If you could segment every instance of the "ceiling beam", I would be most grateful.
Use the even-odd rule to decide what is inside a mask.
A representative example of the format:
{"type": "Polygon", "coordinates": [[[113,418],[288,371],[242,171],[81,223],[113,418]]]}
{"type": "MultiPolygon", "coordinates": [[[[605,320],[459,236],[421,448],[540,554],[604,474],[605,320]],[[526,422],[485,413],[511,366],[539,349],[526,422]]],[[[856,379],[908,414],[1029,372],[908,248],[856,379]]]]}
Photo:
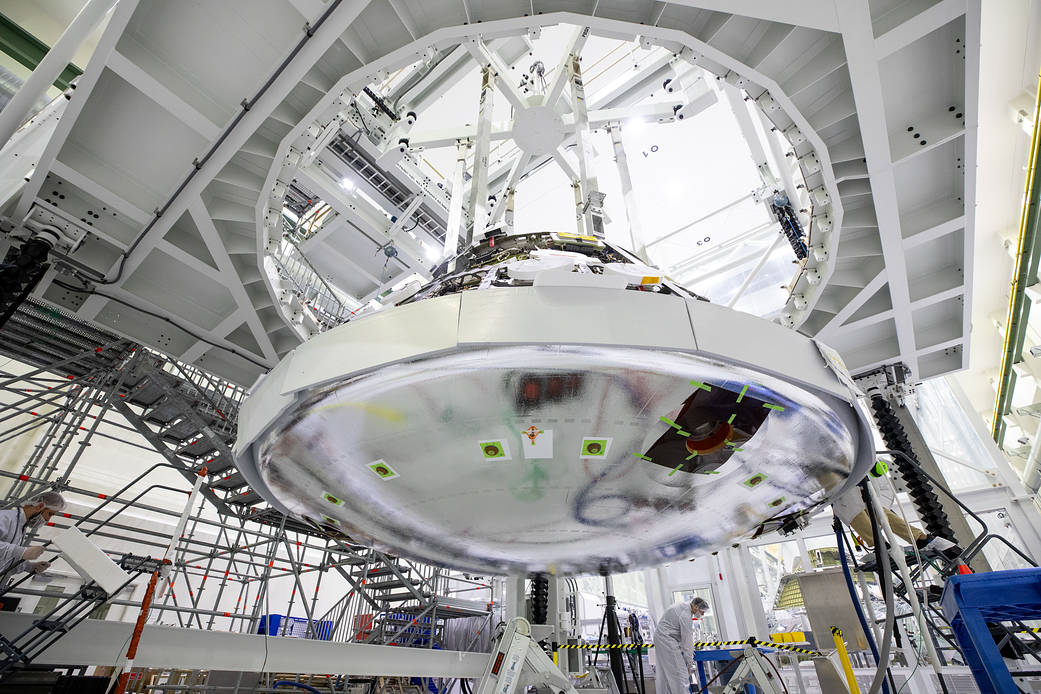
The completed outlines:
{"type": "MultiPolygon", "coordinates": [[[[354,21],[371,0],[342,0],[317,28],[312,28],[308,40],[293,54],[291,59],[253,100],[248,109],[241,112],[218,141],[205,160],[165,204],[162,215],[147,227],[135,252],[126,259],[122,277],[130,276],[145,258],[158,239],[162,238],[172,226],[298,84],[304,76],[354,21]]],[[[121,265],[118,259],[105,273],[110,278],[121,265]]],[[[186,169],[192,165],[186,162],[186,169]]]]}
{"type": "MultiPolygon", "coordinates": [[[[799,0],[795,2],[777,2],[773,0],[671,0],[671,4],[692,7],[804,27],[834,32],[839,30],[839,19],[837,15],[835,4],[832,0],[799,0]]],[[[871,25],[869,20],[866,29],[870,31],[871,25]]]]}
{"type": "MultiPolygon", "coordinates": [[[[220,337],[226,340],[228,334],[237,328],[244,320],[241,308],[234,311],[227,316],[210,331],[211,335],[220,337]]],[[[193,364],[202,356],[213,347],[206,341],[198,340],[177,357],[182,362],[189,364],[193,364]]]]}
{"type": "Polygon", "coordinates": [[[85,73],[80,76],[75,90],[43,152],[38,159],[29,182],[23,187],[19,201],[10,217],[16,220],[24,219],[38,194],[54,161],[65,144],[70,133],[92,92],[104,71],[104,67],[116,44],[137,6],[137,0],[125,0],[117,3],[111,14],[107,25],[86,67],[85,73]]]}
{"type": "Polygon", "coordinates": [[[151,75],[116,49],[106,65],[124,80],[189,127],[209,142],[214,141],[219,134],[218,126],[174,93],[162,82],[151,75]]]}
{"type": "Polygon", "coordinates": [[[50,168],[53,173],[80,189],[98,201],[124,215],[134,222],[144,225],[151,218],[149,213],[103,186],[93,179],[86,176],[60,160],[55,160],[50,168]]]}
{"type": "MultiPolygon", "coordinates": [[[[261,349],[265,358],[277,362],[278,356],[270,338],[260,320],[253,303],[241,281],[217,229],[202,199],[197,197],[189,206],[188,211],[191,218],[198,230],[208,251],[216,264],[227,288],[242,314],[240,322],[244,321],[247,325],[261,349]]],[[[238,323],[230,329],[235,329],[238,323]]]]}
{"type": "Polygon", "coordinates": [[[918,373],[915,341],[894,167],[891,159],[888,128],[886,124],[881,79],[876,52],[869,7],[861,0],[836,0],[836,4],[855,103],[857,109],[865,155],[893,307],[897,341],[901,356],[915,379],[918,373]]]}
{"type": "Polygon", "coordinates": [[[944,0],[926,9],[875,39],[876,53],[879,60],[892,54],[965,14],[967,10],[967,0],[944,0]]]}
{"type": "Polygon", "coordinates": [[[819,330],[815,336],[826,340],[829,336],[842,327],[845,322],[885,285],[887,278],[887,273],[884,268],[878,273],[831,319],[819,330]]]}

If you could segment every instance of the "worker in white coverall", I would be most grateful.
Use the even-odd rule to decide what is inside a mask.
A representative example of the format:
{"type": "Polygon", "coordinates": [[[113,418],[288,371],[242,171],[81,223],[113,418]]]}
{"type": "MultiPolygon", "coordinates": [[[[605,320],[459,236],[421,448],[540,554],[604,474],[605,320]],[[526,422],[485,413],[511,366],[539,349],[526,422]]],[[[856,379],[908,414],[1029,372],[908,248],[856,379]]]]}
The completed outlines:
{"type": "Polygon", "coordinates": [[[45,561],[37,561],[44,551],[43,546],[23,546],[24,537],[29,531],[39,527],[50,520],[53,514],[63,511],[66,505],[64,498],[58,492],[45,492],[38,495],[22,506],[0,511],[0,573],[8,575],[18,572],[27,571],[41,573],[49,569],[50,563],[45,561]]]}
{"type": "Polygon", "coordinates": [[[680,602],[668,608],[658,621],[654,638],[656,665],[655,683],[657,694],[690,694],[693,665],[693,634],[692,619],[702,617],[709,609],[707,602],[701,598],[695,597],[690,603],[680,602]]]}

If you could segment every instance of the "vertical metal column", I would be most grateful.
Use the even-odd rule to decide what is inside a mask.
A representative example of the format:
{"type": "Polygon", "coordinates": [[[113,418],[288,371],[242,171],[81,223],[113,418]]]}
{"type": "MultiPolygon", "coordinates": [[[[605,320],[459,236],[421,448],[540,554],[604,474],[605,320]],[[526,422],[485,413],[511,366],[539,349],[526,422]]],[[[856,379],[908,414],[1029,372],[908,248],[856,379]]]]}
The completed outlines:
{"type": "Polygon", "coordinates": [[[600,238],[604,238],[602,203],[603,195],[599,192],[597,178],[592,167],[593,153],[586,101],[579,57],[578,53],[572,53],[568,65],[571,89],[571,101],[575,122],[576,149],[579,165],[579,178],[582,194],[582,212],[586,234],[600,238]]]}
{"type": "MultiPolygon", "coordinates": [[[[100,385],[94,390],[94,395],[83,415],[89,414],[90,406],[98,401],[98,410],[91,425],[87,430],[83,438],[78,444],[79,448],[57,481],[61,485],[67,483],[72,473],[86,449],[91,445],[91,440],[98,430],[105,416],[112,407],[114,399],[122,387],[126,371],[122,368],[115,374],[109,374],[104,377],[98,376],[99,382],[107,383],[107,387],[103,391],[100,385]]],[[[55,470],[58,464],[55,460],[55,470]]],[[[134,357],[132,362],[138,358],[134,357]]]]}
{"type": "MultiPolygon", "coordinates": [[[[266,558],[266,564],[263,575],[259,580],[258,592],[255,601],[253,612],[249,621],[250,625],[249,633],[254,632],[259,622],[259,614],[261,607],[261,601],[267,596],[268,583],[271,577],[275,557],[277,553],[279,539],[284,532],[285,523],[287,519],[283,516],[281,522],[271,535],[271,548],[266,558]]],[[[267,626],[270,632],[270,622],[267,626]]]]}
{"type": "MultiPolygon", "coordinates": [[[[470,146],[470,140],[459,140],[456,144],[457,159],[450,183],[450,197],[443,259],[454,258],[459,251],[459,241],[463,234],[463,206],[465,197],[464,186],[464,181],[467,159],[467,152],[470,146]]],[[[448,270],[454,270],[454,259],[448,270]]]]}
{"type": "MultiPolygon", "coordinates": [[[[55,404],[54,418],[43,438],[38,442],[32,454],[23,468],[23,477],[33,477],[45,479],[43,473],[36,471],[45,469],[48,462],[57,452],[60,457],[71,440],[69,428],[75,426],[67,420],[74,417],[87,390],[78,384],[74,384],[64,395],[65,404],[55,404]]],[[[19,480],[10,490],[8,498],[18,498],[26,493],[27,480],[19,480]]],[[[48,404],[59,398],[47,398],[48,404]]]]}
{"type": "Polygon", "coordinates": [[[647,252],[639,216],[635,192],[633,186],[625,150],[622,139],[622,125],[616,124],[607,128],[611,138],[614,154],[614,158],[619,176],[629,229],[630,250],[640,259],[647,263],[647,252]]]}
{"type": "Polygon", "coordinates": [[[492,66],[485,66],[482,71],[482,83],[478,114],[472,173],[471,191],[468,203],[468,210],[473,221],[470,231],[465,234],[463,248],[469,248],[475,239],[484,233],[488,219],[488,163],[496,77],[492,66]]]}
{"type": "Polygon", "coordinates": [[[89,413],[95,397],[95,391],[91,388],[80,386],[80,396],[77,400],[72,410],[68,413],[70,418],[66,427],[59,436],[57,441],[48,454],[36,476],[45,480],[50,481],[57,469],[57,465],[80,430],[89,413]]]}
{"type": "Polygon", "coordinates": [[[501,188],[488,221],[488,227],[494,227],[505,215],[508,226],[512,226],[511,214],[513,209],[515,189],[519,181],[527,169],[532,157],[528,152],[521,151],[513,163],[501,188]]]}

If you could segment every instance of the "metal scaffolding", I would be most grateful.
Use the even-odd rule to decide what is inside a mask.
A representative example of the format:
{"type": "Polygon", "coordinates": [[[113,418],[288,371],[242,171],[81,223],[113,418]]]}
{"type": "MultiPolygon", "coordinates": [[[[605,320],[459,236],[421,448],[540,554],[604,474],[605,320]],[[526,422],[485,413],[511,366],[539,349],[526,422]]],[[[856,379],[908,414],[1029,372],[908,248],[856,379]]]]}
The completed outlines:
{"type": "MultiPolygon", "coordinates": [[[[69,512],[46,525],[78,527],[114,559],[170,556],[172,567],[160,584],[148,619],[186,627],[348,642],[432,648],[441,647],[449,621],[460,618],[492,619],[493,583],[383,553],[340,534],[284,515],[266,504],[233,467],[231,452],[243,388],[91,326],[30,300],[21,306],[0,336],[0,353],[33,367],[24,373],[0,372],[0,386],[9,402],[0,413],[0,443],[30,434],[37,436],[20,472],[0,471],[0,479],[9,480],[2,506],[11,509],[45,489],[61,490],[82,513],[69,512]],[[90,445],[112,440],[155,455],[156,462],[112,493],[73,484],[74,474],[90,445]],[[278,580],[291,582],[288,601],[273,607],[269,588],[278,580]],[[344,593],[319,614],[319,591],[343,587],[344,593]],[[177,524],[185,505],[191,505],[186,527],[174,538],[161,526],[177,524]],[[174,487],[163,478],[172,470],[184,477],[188,485],[174,487]],[[184,495],[182,507],[171,507],[170,496],[184,495]],[[148,445],[126,440],[122,435],[140,435],[148,445]],[[201,475],[200,494],[193,496],[190,488],[201,475]],[[139,519],[143,516],[162,522],[158,529],[139,519]]],[[[7,587],[10,594],[64,599],[75,595],[35,589],[24,578],[7,587]]],[[[141,600],[119,596],[108,600],[111,605],[139,606],[141,600]]]]}

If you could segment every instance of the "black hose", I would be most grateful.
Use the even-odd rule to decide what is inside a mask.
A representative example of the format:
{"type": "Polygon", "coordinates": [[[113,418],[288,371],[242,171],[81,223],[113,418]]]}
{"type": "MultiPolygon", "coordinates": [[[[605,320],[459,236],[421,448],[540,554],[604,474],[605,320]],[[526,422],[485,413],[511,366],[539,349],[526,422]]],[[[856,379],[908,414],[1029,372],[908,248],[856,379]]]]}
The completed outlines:
{"type": "MultiPolygon", "coordinates": [[[[840,561],[850,597],[862,629],[864,633],[877,666],[881,662],[877,646],[871,629],[866,619],[854,586],[844,545],[844,537],[841,522],[836,515],[833,525],[836,537],[840,561]]],[[[887,665],[887,680],[883,682],[883,693],[890,694],[890,682],[892,675],[887,665]]]]}
{"type": "Polygon", "coordinates": [[[902,453],[915,462],[913,464],[894,455],[894,461],[901,477],[905,483],[914,506],[928,533],[956,543],[957,540],[946,513],[930,482],[922,473],[911,443],[891,404],[884,396],[877,394],[871,397],[871,408],[880,433],[888,448],[902,453]]]}
{"type": "Polygon", "coordinates": [[[549,578],[547,574],[543,573],[532,575],[531,584],[531,610],[533,623],[538,624],[547,624],[549,601],[549,578]]]}
{"type": "Polygon", "coordinates": [[[891,572],[891,561],[885,549],[885,545],[869,492],[867,480],[860,482],[861,492],[872,528],[877,569],[877,574],[885,597],[886,609],[886,619],[878,666],[868,694],[877,694],[881,685],[885,680],[893,637],[895,629],[895,618],[894,595],[891,572]]]}

